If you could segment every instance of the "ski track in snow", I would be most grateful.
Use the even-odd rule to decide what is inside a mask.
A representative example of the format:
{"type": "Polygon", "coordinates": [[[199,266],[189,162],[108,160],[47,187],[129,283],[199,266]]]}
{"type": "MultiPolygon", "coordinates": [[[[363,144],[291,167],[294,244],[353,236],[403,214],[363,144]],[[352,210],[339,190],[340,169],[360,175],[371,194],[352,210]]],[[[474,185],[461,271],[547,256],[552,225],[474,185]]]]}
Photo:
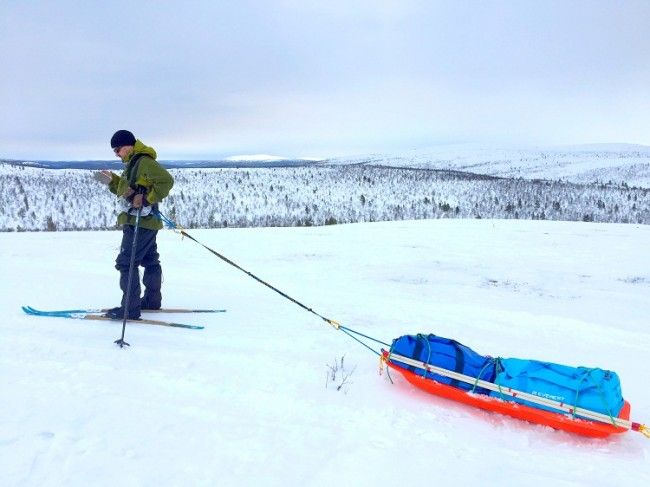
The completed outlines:
{"type": "MultiPolygon", "coordinates": [[[[24,316],[21,304],[47,309],[112,306],[119,301],[118,274],[113,268],[120,232],[0,233],[3,276],[0,297],[4,318],[0,325],[0,485],[294,485],[351,486],[455,481],[485,485],[650,485],[650,441],[633,432],[603,440],[587,439],[464,406],[417,391],[395,372],[378,376],[378,358],[328,325],[220,261],[194,243],[169,231],[159,233],[159,248],[164,266],[164,301],[167,306],[228,308],[225,314],[175,316],[180,321],[207,325],[202,332],[129,324],[125,336],[132,346],[122,351],[114,345],[122,324],[24,316]],[[326,381],[328,368],[343,356],[350,378],[340,391],[326,381]]],[[[436,220],[291,228],[196,230],[192,235],[320,313],[386,342],[403,334],[423,332],[452,337],[485,354],[543,359],[574,365],[598,366],[618,371],[635,421],[650,423],[650,394],[647,390],[650,300],[650,261],[647,256],[649,226],[542,221],[436,220]]]]}

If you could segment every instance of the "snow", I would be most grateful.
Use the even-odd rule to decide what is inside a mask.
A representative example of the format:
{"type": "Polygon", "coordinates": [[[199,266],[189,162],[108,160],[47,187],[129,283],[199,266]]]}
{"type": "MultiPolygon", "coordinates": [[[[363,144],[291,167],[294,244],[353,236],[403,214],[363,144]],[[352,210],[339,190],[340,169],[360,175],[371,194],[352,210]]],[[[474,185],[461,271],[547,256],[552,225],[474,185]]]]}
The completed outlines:
{"type": "MultiPolygon", "coordinates": [[[[183,321],[207,326],[199,331],[128,324],[125,336],[132,346],[121,350],[112,343],[120,334],[121,324],[25,316],[19,309],[22,304],[45,309],[110,306],[118,303],[117,273],[112,265],[121,239],[118,231],[99,232],[0,233],[3,277],[1,282],[0,367],[0,469],[3,485],[311,485],[406,485],[449,482],[486,485],[650,485],[650,442],[634,431],[604,439],[588,439],[460,405],[416,390],[393,371],[394,385],[378,372],[378,357],[346,336],[218,259],[194,243],[169,231],[159,233],[159,249],[163,258],[165,304],[169,306],[228,308],[224,314],[184,316],[183,321]],[[326,379],[329,368],[343,357],[349,379],[340,390],[326,379]]],[[[601,366],[618,372],[635,421],[650,422],[650,394],[647,390],[650,299],[649,226],[637,225],[501,220],[425,220],[316,227],[197,230],[190,234],[323,315],[385,342],[407,333],[434,333],[455,338],[484,354],[542,359],[574,365],[601,366]]]]}

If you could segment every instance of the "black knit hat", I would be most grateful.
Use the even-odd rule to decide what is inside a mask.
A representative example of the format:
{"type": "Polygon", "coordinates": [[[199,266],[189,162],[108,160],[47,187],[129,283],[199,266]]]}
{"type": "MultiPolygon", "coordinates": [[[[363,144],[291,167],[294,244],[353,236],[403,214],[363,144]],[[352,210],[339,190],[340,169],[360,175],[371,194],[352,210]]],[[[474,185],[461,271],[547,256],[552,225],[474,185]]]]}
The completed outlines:
{"type": "Polygon", "coordinates": [[[111,148],[116,149],[114,148],[125,146],[130,146],[135,145],[136,139],[134,135],[130,131],[126,130],[118,130],[111,138],[111,148]]]}

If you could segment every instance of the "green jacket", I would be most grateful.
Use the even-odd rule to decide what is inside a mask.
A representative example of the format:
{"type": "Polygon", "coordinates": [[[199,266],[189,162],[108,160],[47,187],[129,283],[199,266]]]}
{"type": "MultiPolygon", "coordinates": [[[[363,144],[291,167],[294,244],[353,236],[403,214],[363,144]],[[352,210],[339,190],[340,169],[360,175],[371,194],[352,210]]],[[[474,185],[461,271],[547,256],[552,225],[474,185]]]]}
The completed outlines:
{"type": "MultiPolygon", "coordinates": [[[[147,188],[146,199],[151,205],[161,202],[168,194],[174,183],[173,178],[168,171],[161,166],[156,160],[156,150],[143,144],[140,140],[136,140],[133,152],[126,156],[126,160],[122,160],[126,165],[125,169],[120,176],[112,172],[112,178],[108,189],[119,197],[123,196],[128,189],[134,164],[133,165],[134,155],[143,154],[135,162],[136,169],[135,184],[147,188]]],[[[140,227],[158,231],[164,227],[161,220],[152,214],[140,219],[140,227]]],[[[122,212],[118,217],[118,225],[135,225],[135,216],[122,212]]]]}

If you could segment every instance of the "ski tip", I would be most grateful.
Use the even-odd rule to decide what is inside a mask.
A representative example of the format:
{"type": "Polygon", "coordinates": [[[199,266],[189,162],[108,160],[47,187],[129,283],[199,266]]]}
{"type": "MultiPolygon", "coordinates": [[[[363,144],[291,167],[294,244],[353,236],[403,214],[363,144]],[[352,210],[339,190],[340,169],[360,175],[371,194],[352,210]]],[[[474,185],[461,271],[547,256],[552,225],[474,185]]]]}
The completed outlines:
{"type": "Polygon", "coordinates": [[[170,323],[171,326],[175,327],[188,329],[201,330],[205,328],[204,326],[196,325],[190,325],[182,323],[170,323]]]}
{"type": "Polygon", "coordinates": [[[41,314],[44,312],[30,306],[23,306],[22,308],[24,312],[28,314],[35,315],[41,314]]]}

